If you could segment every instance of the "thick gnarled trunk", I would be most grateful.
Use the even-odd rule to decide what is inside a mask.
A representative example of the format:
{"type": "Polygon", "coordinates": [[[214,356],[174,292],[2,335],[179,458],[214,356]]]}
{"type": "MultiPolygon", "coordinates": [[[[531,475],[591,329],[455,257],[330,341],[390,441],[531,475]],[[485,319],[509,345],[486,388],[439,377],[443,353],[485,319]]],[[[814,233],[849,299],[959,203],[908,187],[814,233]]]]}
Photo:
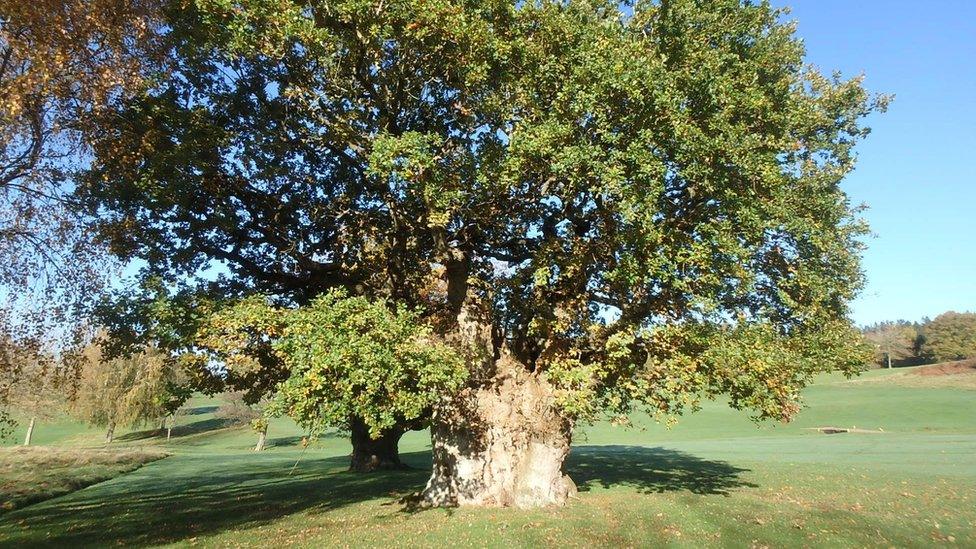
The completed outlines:
{"type": "Polygon", "coordinates": [[[369,472],[379,470],[401,469],[408,468],[400,461],[398,449],[398,442],[406,430],[396,427],[384,431],[378,439],[371,439],[368,428],[359,418],[353,418],[350,422],[351,439],[353,450],[351,457],[350,470],[357,472],[369,472]]]}
{"type": "Polygon", "coordinates": [[[451,400],[434,411],[431,430],[433,466],[432,474],[421,496],[421,504],[433,506],[514,506],[524,508],[560,505],[576,494],[576,485],[561,469],[570,449],[573,423],[557,408],[553,388],[541,373],[534,372],[512,354],[500,334],[495,333],[490,298],[469,283],[470,258],[459,250],[450,248],[441,234],[448,304],[456,313],[455,325],[445,338],[467,354],[470,385],[451,400]]]}
{"type": "Polygon", "coordinates": [[[432,427],[433,461],[432,475],[422,495],[424,504],[435,506],[512,506],[527,508],[563,504],[576,493],[576,485],[561,469],[570,448],[572,424],[555,409],[552,389],[544,378],[526,371],[517,364],[503,371],[483,387],[466,390],[451,407],[438,410],[432,427]]]}

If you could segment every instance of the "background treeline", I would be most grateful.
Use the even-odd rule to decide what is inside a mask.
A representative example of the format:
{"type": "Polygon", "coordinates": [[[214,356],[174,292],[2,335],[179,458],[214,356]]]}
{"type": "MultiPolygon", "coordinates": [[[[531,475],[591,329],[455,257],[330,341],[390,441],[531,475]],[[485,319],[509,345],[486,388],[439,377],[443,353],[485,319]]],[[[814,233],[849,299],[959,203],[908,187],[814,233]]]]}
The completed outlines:
{"type": "Polygon", "coordinates": [[[863,327],[862,332],[866,341],[875,351],[875,360],[878,365],[888,367],[906,366],[976,358],[976,313],[948,311],[933,319],[923,318],[919,323],[902,320],[881,322],[863,327]]]}

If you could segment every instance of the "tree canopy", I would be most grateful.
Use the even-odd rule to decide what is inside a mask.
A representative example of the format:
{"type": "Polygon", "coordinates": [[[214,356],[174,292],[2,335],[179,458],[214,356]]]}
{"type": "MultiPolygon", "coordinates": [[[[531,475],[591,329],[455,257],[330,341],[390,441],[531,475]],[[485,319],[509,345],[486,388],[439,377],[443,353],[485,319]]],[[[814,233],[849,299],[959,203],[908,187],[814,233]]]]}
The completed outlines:
{"type": "Polygon", "coordinates": [[[663,410],[683,401],[617,380],[661,372],[680,393],[733,390],[733,402],[754,405],[763,416],[780,416],[802,382],[853,337],[844,318],[847,302],[862,284],[856,254],[864,227],[838,183],[853,165],[852,144],[867,133],[858,120],[876,107],[857,80],[836,81],[802,65],[802,46],[769,6],[733,2],[640,4],[626,17],[611,4],[473,2],[293,5],[255,0],[235,4],[195,1],[170,22],[175,70],[152,90],[107,122],[84,196],[107,215],[102,229],[120,254],[147,259],[151,272],[174,280],[220,262],[231,272],[219,283],[279,295],[302,302],[330,287],[426,306],[430,315],[459,306],[468,289],[436,288],[436,281],[456,276],[472,281],[510,347],[530,369],[547,369],[567,387],[587,388],[622,405],[635,397],[663,410]],[[775,353],[750,357],[745,349],[760,340],[775,353]],[[772,367],[742,369],[732,365],[747,357],[772,367]]]}
{"type": "Polygon", "coordinates": [[[976,313],[961,313],[950,311],[938,316],[929,322],[925,324],[923,331],[925,339],[922,352],[931,359],[938,361],[950,361],[971,358],[976,358],[976,313]]]}
{"type": "Polygon", "coordinates": [[[71,411],[76,417],[90,424],[108,428],[107,442],[111,442],[116,425],[130,427],[166,417],[175,411],[188,397],[180,389],[181,381],[179,372],[166,354],[153,347],[144,348],[140,352],[118,358],[108,358],[103,355],[101,344],[97,341],[90,344],[83,350],[78,383],[71,400],[71,411]]]}
{"type": "MultiPolygon", "coordinates": [[[[336,389],[392,361],[365,362],[361,371],[328,352],[310,357],[310,349],[354,344],[345,321],[330,315],[315,297],[339,288],[360,305],[332,304],[355,318],[366,311],[380,326],[400,322],[373,309],[380,302],[393,311],[419,311],[409,330],[437,335],[464,357],[466,382],[458,389],[426,359],[405,370],[391,370],[401,387],[440,391],[431,502],[518,504],[546,499],[520,493],[501,471],[558,471],[572,422],[642,408],[666,418],[720,393],[759,418],[790,418],[798,408],[800,390],[818,371],[853,371],[864,363],[859,336],[847,320],[848,304],[863,283],[858,259],[865,225],[839,184],[854,165],[853,146],[868,133],[861,119],[886,105],[885,97],[872,98],[856,79],[825,76],[803,63],[803,45],[770,5],[736,0],[637,2],[624,11],[614,2],[508,2],[500,0],[419,0],[312,2],[194,0],[167,10],[169,71],[142,95],[101,118],[94,162],[78,194],[101,219],[101,233],[119,257],[144,259],[144,275],[237,299],[256,292],[316,323],[279,343],[287,356],[313,358],[336,389]],[[462,468],[458,460],[481,459],[497,464],[498,432],[511,432],[510,445],[542,441],[551,451],[493,466],[462,468]],[[501,414],[517,408],[539,414],[536,422],[501,414]],[[473,470],[497,472],[476,482],[457,476],[473,470]],[[526,461],[550,455],[556,469],[526,461]],[[445,440],[464,435],[480,442],[457,445],[445,440]]],[[[555,477],[530,482],[564,498],[569,487],[555,477]]],[[[366,389],[363,414],[385,425],[382,415],[366,389]]],[[[265,324],[266,337],[281,327],[265,324]]]]}

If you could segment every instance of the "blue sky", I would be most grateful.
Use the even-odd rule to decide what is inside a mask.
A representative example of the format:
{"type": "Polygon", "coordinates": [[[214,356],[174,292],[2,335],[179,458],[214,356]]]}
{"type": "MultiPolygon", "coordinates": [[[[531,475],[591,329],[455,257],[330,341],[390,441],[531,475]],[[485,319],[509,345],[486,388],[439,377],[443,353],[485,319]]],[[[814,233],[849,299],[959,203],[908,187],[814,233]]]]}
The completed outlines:
{"type": "Polygon", "coordinates": [[[846,77],[864,73],[867,89],[896,95],[887,114],[873,117],[869,123],[874,133],[859,147],[859,164],[844,186],[854,201],[868,204],[866,216],[876,236],[869,240],[863,264],[869,281],[863,295],[853,305],[853,319],[860,324],[899,318],[915,320],[950,310],[976,310],[976,2],[969,0],[935,0],[928,2],[900,0],[773,0],[774,5],[792,7],[791,19],[798,21],[798,33],[807,46],[808,61],[827,73],[838,68],[846,77]]]}

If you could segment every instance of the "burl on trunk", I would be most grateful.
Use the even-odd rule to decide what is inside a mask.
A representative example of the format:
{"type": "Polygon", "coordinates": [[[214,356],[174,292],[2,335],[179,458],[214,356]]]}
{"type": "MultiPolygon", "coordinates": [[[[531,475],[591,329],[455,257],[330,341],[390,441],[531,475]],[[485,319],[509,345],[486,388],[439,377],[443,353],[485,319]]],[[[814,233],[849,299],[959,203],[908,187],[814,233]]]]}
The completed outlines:
{"type": "Polygon", "coordinates": [[[576,485],[561,469],[570,449],[572,422],[555,408],[552,389],[543,376],[530,372],[510,358],[504,357],[496,362],[497,374],[481,387],[465,389],[450,405],[436,410],[432,428],[433,472],[422,495],[425,504],[436,506],[515,506],[523,508],[562,504],[576,493],[576,485]]]}

